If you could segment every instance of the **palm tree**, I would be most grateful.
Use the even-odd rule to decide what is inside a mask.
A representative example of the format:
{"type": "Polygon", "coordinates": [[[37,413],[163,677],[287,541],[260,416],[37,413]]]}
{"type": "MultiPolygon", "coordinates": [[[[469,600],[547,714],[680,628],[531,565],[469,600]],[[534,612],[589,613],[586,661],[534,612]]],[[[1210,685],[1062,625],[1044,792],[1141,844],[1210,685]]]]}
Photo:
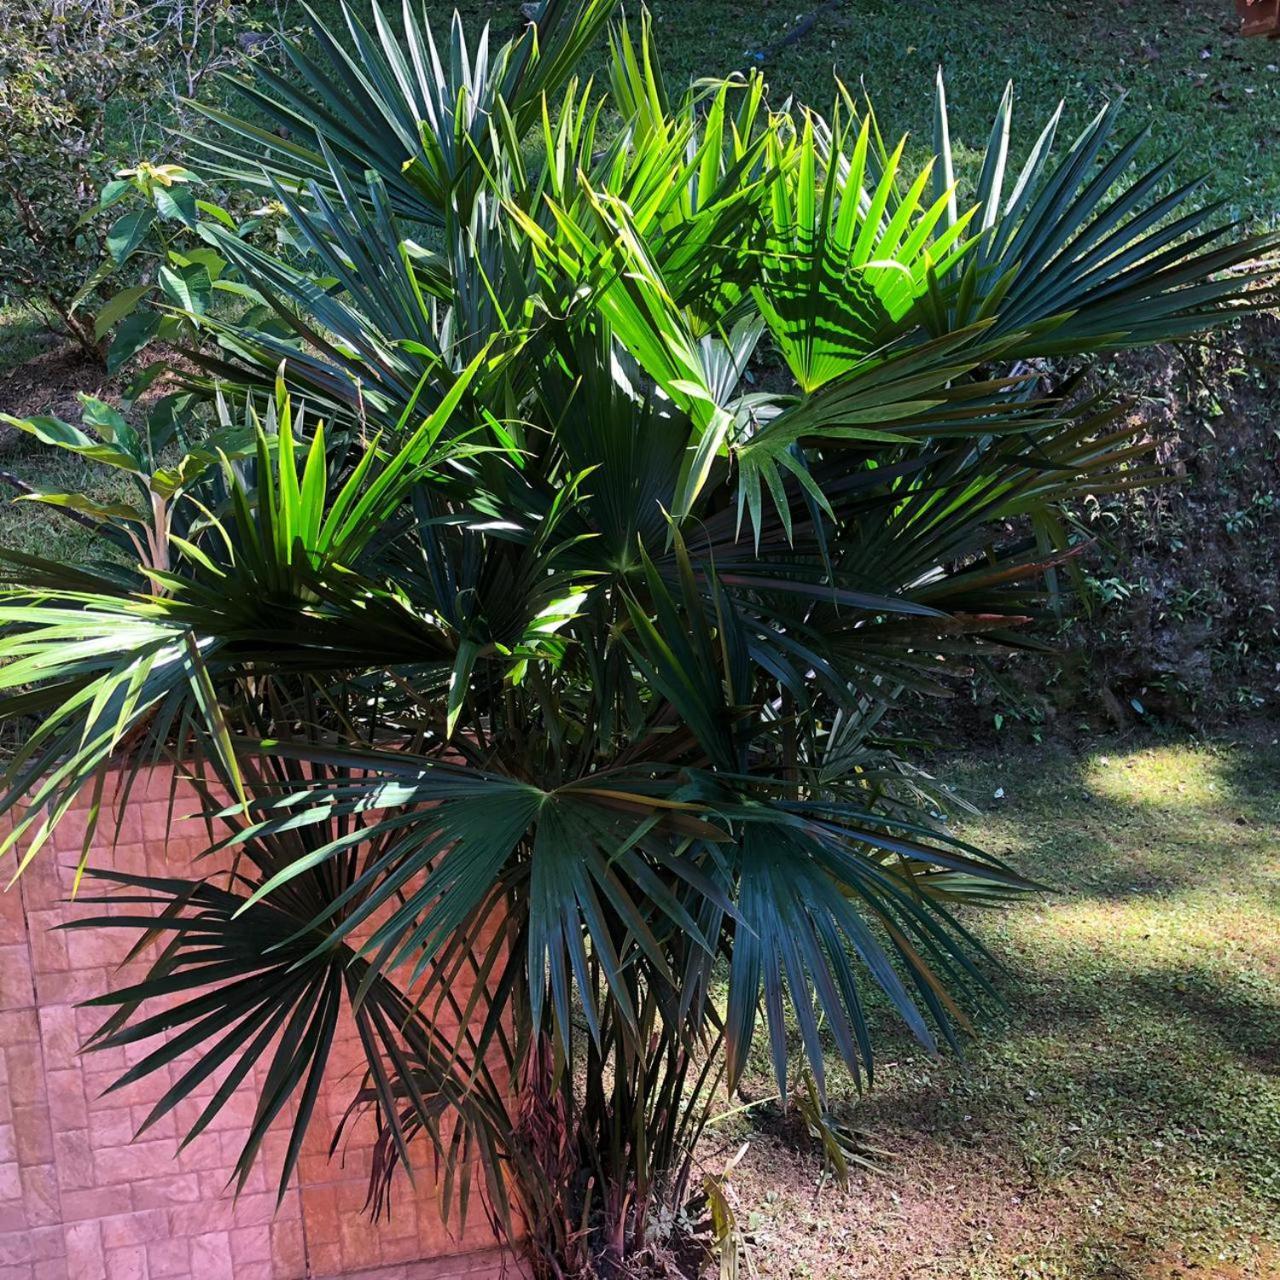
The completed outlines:
{"type": "Polygon", "coordinates": [[[718,1090],[736,1088],[759,1030],[785,1095],[794,1025],[816,1099],[830,1051],[860,1080],[873,1076],[868,983],[926,1047],[948,1046],[993,996],[985,953],[959,909],[1025,888],[1015,871],[946,832],[934,783],[912,763],[912,708],[969,680],[985,654],[1032,645],[1080,543],[1070,513],[1081,496],[1149,482],[1149,442],[1109,404],[1081,396],[1079,374],[1096,354],[1198,332],[1252,303],[1276,238],[1242,238],[1168,183],[1169,165],[1134,173],[1141,138],[1117,146],[1109,107],[1058,157],[1054,116],[1012,178],[1009,94],[1000,105],[974,188],[957,192],[940,83],[936,160],[917,172],[843,88],[830,114],[771,106],[758,74],[667,92],[647,23],[611,27],[607,93],[574,72],[610,18],[611,0],[546,0],[537,23],[499,48],[454,26],[440,46],[409,9],[290,47],[291,75],[258,68],[244,119],[215,110],[194,166],[282,207],[290,230],[267,250],[210,207],[202,227],[220,289],[245,304],[188,316],[204,336],[186,399],[217,407],[207,426],[166,413],[141,432],[98,404],[83,429],[45,418],[13,424],[125,473],[137,503],[43,495],[98,523],[103,559],[74,565],[8,552],[10,586],[0,604],[1,715],[24,731],[3,788],[24,867],[80,791],[120,767],[122,804],[139,769],[168,759],[205,797],[213,848],[234,854],[230,874],[141,878],[98,867],[99,900],[134,905],[85,924],[163,939],[145,980],[109,993],[101,1046],[171,1034],[130,1070],[135,1079],[198,1047],[152,1114],[158,1119],[212,1071],[224,1076],[197,1129],[269,1058],[240,1172],[248,1173],[266,1128],[291,1100],[297,1114],[279,1185],[290,1178],[340,1019],[355,1021],[368,1061],[355,1101],[378,1126],[372,1200],[382,1208],[397,1168],[435,1148],[448,1205],[465,1205],[474,1166],[487,1208],[545,1276],[617,1271],[666,1236],[692,1269],[727,1219],[715,1183],[694,1179],[693,1150],[718,1090]]]}

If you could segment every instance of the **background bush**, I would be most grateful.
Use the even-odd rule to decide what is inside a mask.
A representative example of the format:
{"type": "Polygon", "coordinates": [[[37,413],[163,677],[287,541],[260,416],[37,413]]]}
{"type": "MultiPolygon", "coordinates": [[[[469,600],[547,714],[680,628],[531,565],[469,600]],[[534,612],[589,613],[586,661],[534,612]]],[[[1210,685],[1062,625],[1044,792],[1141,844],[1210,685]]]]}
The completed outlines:
{"type": "Polygon", "coordinates": [[[7,267],[0,285],[0,301],[33,305],[50,326],[67,334],[92,356],[106,353],[93,314],[103,299],[125,284],[111,269],[118,265],[108,243],[111,221],[94,206],[116,171],[143,158],[159,162],[174,144],[168,130],[189,120],[184,100],[199,94],[209,76],[271,46],[266,24],[285,17],[284,9],[220,0],[5,0],[0,5],[0,230],[0,247],[7,267]]]}

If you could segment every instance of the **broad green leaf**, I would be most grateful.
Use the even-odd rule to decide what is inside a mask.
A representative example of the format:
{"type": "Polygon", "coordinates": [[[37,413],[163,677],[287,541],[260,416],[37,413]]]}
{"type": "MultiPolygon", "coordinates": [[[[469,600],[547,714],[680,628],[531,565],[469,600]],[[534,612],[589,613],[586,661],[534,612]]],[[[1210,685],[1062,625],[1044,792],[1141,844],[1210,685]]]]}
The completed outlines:
{"type": "Polygon", "coordinates": [[[126,214],[115,222],[106,234],[106,245],[111,258],[117,265],[121,265],[130,258],[146,238],[155,216],[153,210],[144,208],[126,214]]]}
{"type": "Polygon", "coordinates": [[[101,339],[120,321],[132,313],[138,305],[152,291],[152,286],[145,284],[125,289],[113,295],[95,316],[94,333],[96,338],[101,339]]]}
{"type": "Polygon", "coordinates": [[[203,263],[193,262],[186,266],[164,265],[159,271],[158,282],[166,295],[174,305],[194,316],[202,316],[207,308],[212,289],[212,283],[208,269],[203,263]]]}
{"type": "Polygon", "coordinates": [[[161,317],[158,312],[149,309],[133,312],[122,321],[108,351],[107,366],[109,372],[115,373],[130,359],[146,346],[157,333],[160,327],[161,317]]]}
{"type": "Polygon", "coordinates": [[[121,519],[146,524],[149,515],[126,503],[100,502],[84,495],[64,493],[19,494],[13,501],[30,501],[72,510],[96,520],[105,521],[121,519]]]}
{"type": "Polygon", "coordinates": [[[84,423],[94,428],[99,436],[109,442],[127,450],[140,463],[143,457],[141,441],[137,432],[114,407],[94,397],[81,392],[77,397],[82,407],[84,423]]]}
{"type": "Polygon", "coordinates": [[[199,220],[195,195],[192,189],[184,184],[169,188],[158,186],[154,189],[153,198],[156,210],[160,217],[167,221],[177,221],[190,228],[194,228],[199,220]]]}
{"type": "Polygon", "coordinates": [[[81,215],[79,223],[83,225],[102,212],[118,203],[135,189],[133,183],[126,179],[112,179],[103,188],[98,201],[81,215]]]}
{"type": "Polygon", "coordinates": [[[43,443],[61,448],[115,468],[141,474],[140,461],[130,450],[115,443],[98,441],[76,427],[50,416],[38,416],[26,419],[20,419],[8,414],[0,414],[0,421],[34,436],[43,443]]]}

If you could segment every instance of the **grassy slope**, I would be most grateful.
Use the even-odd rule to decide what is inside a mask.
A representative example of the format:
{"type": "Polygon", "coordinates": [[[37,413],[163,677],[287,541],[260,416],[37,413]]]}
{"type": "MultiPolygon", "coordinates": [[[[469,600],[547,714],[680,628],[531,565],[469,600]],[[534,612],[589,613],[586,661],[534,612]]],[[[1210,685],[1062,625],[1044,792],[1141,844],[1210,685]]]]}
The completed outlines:
{"type": "Polygon", "coordinates": [[[1159,745],[1140,749],[1114,743],[1078,757],[1047,747],[947,768],[962,794],[993,812],[965,825],[965,834],[1061,892],[974,922],[1009,971],[1003,985],[1011,1010],[1003,1024],[985,1027],[964,1064],[934,1062],[890,1034],[875,1090],[844,1105],[871,1145],[890,1151],[882,1174],[860,1175],[846,1195],[820,1179],[814,1154],[772,1107],[760,1109],[755,1127],[717,1134],[716,1147],[730,1152],[749,1137],[754,1146],[734,1178],[742,1215],[755,1233],[755,1262],[762,1275],[987,1280],[1158,1280],[1280,1276],[1280,749],[1159,745]]]}

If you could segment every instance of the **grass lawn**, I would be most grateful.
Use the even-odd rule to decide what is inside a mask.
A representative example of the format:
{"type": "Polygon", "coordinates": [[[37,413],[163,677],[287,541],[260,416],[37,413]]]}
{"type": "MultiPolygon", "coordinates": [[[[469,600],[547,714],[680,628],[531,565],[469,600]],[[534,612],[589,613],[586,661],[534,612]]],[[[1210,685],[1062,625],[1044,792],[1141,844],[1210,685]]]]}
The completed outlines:
{"type": "MultiPolygon", "coordinates": [[[[925,153],[931,148],[933,75],[940,65],[946,74],[954,137],[974,148],[984,145],[996,105],[1007,81],[1015,82],[1015,141],[1025,150],[1060,99],[1067,100],[1064,128],[1070,138],[1105,101],[1127,94],[1130,131],[1150,127],[1149,161],[1176,154],[1182,181],[1207,174],[1207,197],[1224,201],[1233,212],[1272,226],[1280,213],[1280,153],[1275,146],[1280,118],[1280,51],[1268,41],[1240,38],[1230,0],[1000,0],[845,0],[822,12],[809,32],[763,64],[775,87],[825,107],[832,68],[849,86],[865,85],[887,134],[911,133],[925,153]]],[[[774,46],[812,3],[675,3],[654,4],[655,16],[672,34],[661,46],[674,74],[703,74],[707,58],[730,70],[741,43],[749,49],[774,46]]]]}
{"type": "Polygon", "coordinates": [[[949,763],[943,772],[989,816],[966,822],[963,833],[1059,891],[1005,910],[981,913],[973,923],[1009,971],[1001,984],[1011,1007],[1005,1020],[984,1027],[963,1062],[936,1062],[891,1034],[875,1088],[859,1101],[850,1091],[836,1109],[883,1151],[882,1172],[859,1174],[845,1194],[823,1178],[813,1148],[773,1106],[717,1131],[713,1148],[728,1156],[746,1139],[753,1145],[733,1177],[741,1216],[754,1235],[753,1261],[761,1276],[997,1280],[1163,1280],[1280,1276],[1280,751],[1268,737],[1247,746],[1105,744],[1078,755],[1050,746],[949,763]]]}

